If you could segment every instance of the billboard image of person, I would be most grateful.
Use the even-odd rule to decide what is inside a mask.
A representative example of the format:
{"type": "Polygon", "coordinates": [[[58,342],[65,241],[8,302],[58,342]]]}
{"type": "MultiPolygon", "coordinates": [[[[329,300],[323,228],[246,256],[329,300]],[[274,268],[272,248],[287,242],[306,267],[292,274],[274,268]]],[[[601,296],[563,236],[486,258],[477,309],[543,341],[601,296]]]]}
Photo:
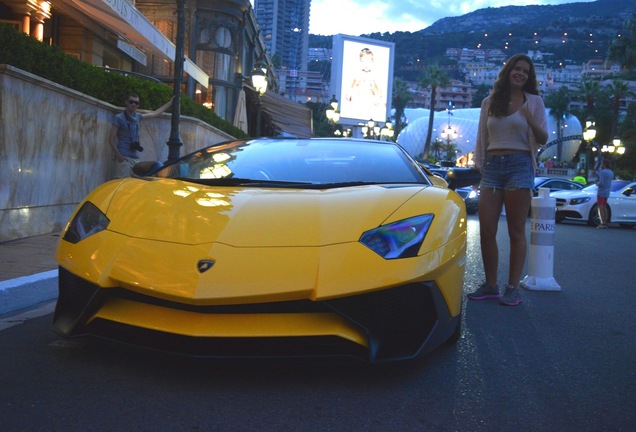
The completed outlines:
{"type": "Polygon", "coordinates": [[[352,79],[350,85],[345,90],[345,95],[344,100],[352,103],[352,106],[359,105],[386,106],[386,100],[381,87],[385,87],[380,84],[375,70],[374,57],[373,51],[369,47],[365,47],[360,50],[359,57],[359,69],[352,79]]]}
{"type": "Polygon", "coordinates": [[[387,120],[390,98],[393,64],[393,45],[382,41],[338,35],[334,41],[334,58],[336,65],[336,71],[332,70],[332,80],[335,76],[335,93],[340,95],[340,110],[341,122],[349,119],[351,123],[366,122],[371,119],[377,122],[383,122],[387,120]]]}

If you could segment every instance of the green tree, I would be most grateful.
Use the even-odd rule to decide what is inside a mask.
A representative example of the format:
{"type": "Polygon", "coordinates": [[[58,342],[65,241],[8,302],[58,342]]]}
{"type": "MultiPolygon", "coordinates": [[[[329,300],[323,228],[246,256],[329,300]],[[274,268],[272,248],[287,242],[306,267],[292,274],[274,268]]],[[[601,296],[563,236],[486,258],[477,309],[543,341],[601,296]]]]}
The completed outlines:
{"type": "Polygon", "coordinates": [[[633,72],[633,71],[636,66],[636,14],[633,14],[630,19],[626,22],[625,31],[614,38],[610,43],[606,58],[606,61],[615,61],[621,64],[623,74],[628,75],[633,72]]]}
{"type": "Polygon", "coordinates": [[[612,125],[610,133],[610,139],[617,135],[618,128],[618,124],[620,113],[620,101],[624,98],[632,93],[628,84],[624,81],[620,79],[614,79],[608,87],[611,96],[612,104],[612,125]]]}
{"type": "Polygon", "coordinates": [[[413,98],[406,82],[396,77],[393,84],[392,95],[392,104],[395,111],[395,136],[398,136],[403,127],[402,118],[403,120],[405,108],[413,98]]]}
{"type": "Polygon", "coordinates": [[[621,141],[626,150],[624,154],[618,158],[615,172],[616,176],[625,179],[636,179],[636,103],[631,103],[628,107],[625,117],[619,128],[619,132],[621,139],[621,141]]]}
{"type": "Polygon", "coordinates": [[[601,93],[601,87],[599,82],[597,79],[586,77],[579,84],[577,89],[577,93],[579,97],[581,97],[586,104],[586,115],[589,117],[594,117],[595,105],[595,101],[601,93]]]}
{"type": "Polygon", "coordinates": [[[545,103],[546,107],[550,108],[550,115],[555,119],[557,127],[557,159],[562,161],[562,149],[563,127],[563,121],[569,109],[569,105],[571,101],[571,97],[570,92],[567,86],[562,86],[555,92],[551,93],[545,97],[545,103]]]}
{"type": "Polygon", "coordinates": [[[431,95],[429,121],[427,134],[422,156],[423,160],[427,160],[428,158],[429,147],[431,143],[435,108],[437,87],[448,87],[451,83],[450,79],[440,67],[438,64],[431,64],[425,69],[424,74],[419,81],[419,88],[426,88],[430,87],[431,91],[431,95]]]}

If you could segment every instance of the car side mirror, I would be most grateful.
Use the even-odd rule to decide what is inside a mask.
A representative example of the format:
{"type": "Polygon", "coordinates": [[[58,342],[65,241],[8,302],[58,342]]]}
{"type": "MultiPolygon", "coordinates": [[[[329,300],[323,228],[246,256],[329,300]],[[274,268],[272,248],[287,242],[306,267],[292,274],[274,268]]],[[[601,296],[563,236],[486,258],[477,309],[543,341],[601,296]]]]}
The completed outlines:
{"type": "Polygon", "coordinates": [[[448,170],[446,178],[448,185],[449,189],[454,190],[458,188],[475,185],[479,183],[481,179],[481,175],[479,171],[474,168],[470,168],[456,167],[448,170]]]}
{"type": "Polygon", "coordinates": [[[157,161],[143,161],[135,164],[132,169],[134,174],[141,177],[147,176],[162,168],[164,165],[157,161]]]}

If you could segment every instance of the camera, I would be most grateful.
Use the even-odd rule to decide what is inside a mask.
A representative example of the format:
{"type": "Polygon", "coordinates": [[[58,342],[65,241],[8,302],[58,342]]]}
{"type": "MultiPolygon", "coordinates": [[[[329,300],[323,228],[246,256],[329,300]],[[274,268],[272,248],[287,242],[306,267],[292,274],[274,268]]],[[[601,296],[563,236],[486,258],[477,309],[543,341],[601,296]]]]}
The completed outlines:
{"type": "Polygon", "coordinates": [[[138,141],[134,141],[132,142],[131,143],[130,148],[132,151],[136,151],[143,152],[144,149],[143,148],[138,141]]]}

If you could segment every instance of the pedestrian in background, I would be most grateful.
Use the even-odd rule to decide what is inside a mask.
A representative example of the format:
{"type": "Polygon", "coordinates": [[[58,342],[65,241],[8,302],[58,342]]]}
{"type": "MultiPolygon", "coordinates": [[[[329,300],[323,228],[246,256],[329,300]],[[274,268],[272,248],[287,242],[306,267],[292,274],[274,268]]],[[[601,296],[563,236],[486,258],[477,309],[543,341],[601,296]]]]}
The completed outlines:
{"type": "Polygon", "coordinates": [[[584,175],[585,173],[586,172],[582,169],[576,176],[572,178],[572,181],[575,182],[585,185],[587,184],[587,181],[584,175]]]}
{"type": "Polygon", "coordinates": [[[610,194],[612,181],[614,177],[614,173],[610,168],[610,163],[608,159],[604,159],[601,164],[601,169],[598,173],[597,190],[597,204],[600,223],[596,228],[604,229],[608,228],[607,225],[609,218],[607,207],[607,200],[610,194]]]}
{"type": "Polygon", "coordinates": [[[479,213],[481,249],[486,281],[475,291],[467,295],[472,300],[499,299],[501,304],[513,306],[523,302],[519,290],[519,284],[527,253],[526,224],[531,202],[534,177],[537,167],[536,157],[540,146],[545,145],[548,138],[545,106],[539,94],[533,61],[526,55],[519,53],[508,60],[500,72],[491,92],[482,102],[474,158],[476,167],[481,173],[479,213]],[[499,221],[504,204],[510,242],[509,275],[502,295],[499,290],[498,277],[499,250],[496,237],[499,221]]]}
{"type": "Polygon", "coordinates": [[[136,94],[129,94],[125,102],[125,110],[114,117],[109,137],[109,143],[113,152],[113,178],[122,178],[132,176],[132,167],[138,162],[139,154],[144,148],[140,145],[140,137],[139,133],[141,120],[154,118],[158,116],[168,109],[172,102],[172,99],[156,110],[149,113],[143,114],[136,112],[140,104],[140,97],[136,94]]]}

